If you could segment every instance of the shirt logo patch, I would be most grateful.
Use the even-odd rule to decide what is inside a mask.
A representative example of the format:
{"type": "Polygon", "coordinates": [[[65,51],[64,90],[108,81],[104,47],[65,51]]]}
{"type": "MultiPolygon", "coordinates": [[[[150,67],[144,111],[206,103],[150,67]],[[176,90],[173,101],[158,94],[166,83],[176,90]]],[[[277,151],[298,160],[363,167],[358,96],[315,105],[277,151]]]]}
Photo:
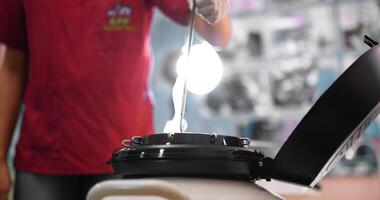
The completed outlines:
{"type": "Polygon", "coordinates": [[[116,5],[109,9],[107,11],[108,22],[103,27],[105,31],[132,31],[135,29],[134,28],[131,24],[132,6],[128,5],[125,5],[125,4],[121,2],[117,2],[116,5]]]}

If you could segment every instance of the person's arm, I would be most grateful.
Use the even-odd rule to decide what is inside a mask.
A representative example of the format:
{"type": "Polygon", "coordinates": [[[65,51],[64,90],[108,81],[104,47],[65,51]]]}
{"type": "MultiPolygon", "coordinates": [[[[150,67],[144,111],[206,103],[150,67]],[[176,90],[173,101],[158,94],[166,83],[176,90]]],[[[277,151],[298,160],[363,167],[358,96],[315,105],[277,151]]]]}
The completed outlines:
{"type": "Polygon", "coordinates": [[[223,17],[223,19],[216,23],[217,24],[212,25],[207,22],[202,18],[199,16],[196,17],[195,26],[197,33],[213,45],[218,47],[225,48],[228,44],[231,38],[232,32],[230,17],[227,15],[223,17]]]}
{"type": "Polygon", "coordinates": [[[231,22],[228,14],[231,2],[231,0],[188,0],[191,9],[193,8],[193,4],[196,3],[196,8],[195,12],[197,16],[196,21],[196,29],[199,34],[205,39],[215,46],[221,47],[223,48],[227,46],[231,38],[231,22]]]}
{"type": "Polygon", "coordinates": [[[26,79],[26,54],[22,51],[7,47],[0,43],[0,58],[4,58],[0,62],[0,200],[6,199],[11,185],[8,167],[7,164],[7,156],[9,147],[13,133],[23,96],[26,79]]]}
{"type": "MultiPolygon", "coordinates": [[[[215,46],[222,47],[226,47],[231,37],[231,24],[229,16],[227,14],[229,9],[230,0],[197,0],[197,6],[195,26],[196,32],[205,39],[215,46]]],[[[194,0],[152,0],[154,6],[156,6],[167,16],[171,19],[179,24],[184,25],[188,25],[190,18],[190,8],[192,8],[191,2],[194,0]]]]}

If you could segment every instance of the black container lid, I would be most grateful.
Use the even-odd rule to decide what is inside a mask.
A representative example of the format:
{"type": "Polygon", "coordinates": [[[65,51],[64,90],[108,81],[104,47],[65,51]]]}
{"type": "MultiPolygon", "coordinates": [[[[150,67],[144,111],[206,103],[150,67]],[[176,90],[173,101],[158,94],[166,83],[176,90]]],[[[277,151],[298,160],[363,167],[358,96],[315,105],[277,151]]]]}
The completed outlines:
{"type": "Polygon", "coordinates": [[[318,100],[298,125],[282,147],[274,160],[272,176],[274,178],[301,184],[314,186],[319,180],[325,176],[344,155],[347,150],[356,142],[370,124],[378,115],[380,111],[379,103],[380,101],[380,48],[377,46],[369,50],[354,62],[332,85],[318,100]]]}
{"type": "Polygon", "coordinates": [[[250,141],[247,139],[229,136],[225,136],[214,134],[184,133],[177,133],[175,134],[158,134],[141,137],[134,137],[130,143],[124,148],[118,151],[114,152],[112,159],[110,161],[116,174],[121,174],[127,177],[177,176],[208,177],[216,178],[239,179],[254,180],[262,178],[266,178],[263,169],[265,158],[263,154],[255,150],[248,147],[250,141]]]}

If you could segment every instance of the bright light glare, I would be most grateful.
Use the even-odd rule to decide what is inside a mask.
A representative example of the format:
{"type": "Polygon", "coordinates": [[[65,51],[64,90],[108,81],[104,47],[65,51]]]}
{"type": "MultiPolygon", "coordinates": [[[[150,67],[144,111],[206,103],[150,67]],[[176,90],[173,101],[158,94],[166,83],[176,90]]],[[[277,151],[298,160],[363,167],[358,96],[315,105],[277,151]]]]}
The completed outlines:
{"type": "Polygon", "coordinates": [[[219,83],[222,77],[223,73],[223,67],[222,62],[218,55],[212,46],[206,42],[200,44],[194,45],[191,50],[190,58],[188,60],[186,55],[183,54],[179,59],[177,63],[177,70],[178,74],[182,74],[186,77],[188,90],[193,93],[199,95],[204,95],[214,90],[219,83]]]}
{"type": "Polygon", "coordinates": [[[347,151],[345,155],[345,158],[348,160],[352,160],[353,159],[355,155],[355,151],[350,149],[350,150],[347,151]]]}

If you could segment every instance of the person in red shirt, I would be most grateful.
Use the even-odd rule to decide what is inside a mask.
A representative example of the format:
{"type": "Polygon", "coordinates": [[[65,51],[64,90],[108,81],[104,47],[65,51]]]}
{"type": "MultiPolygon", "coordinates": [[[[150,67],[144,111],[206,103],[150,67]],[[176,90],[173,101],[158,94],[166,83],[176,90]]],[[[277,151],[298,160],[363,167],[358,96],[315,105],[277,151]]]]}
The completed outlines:
{"type": "MultiPolygon", "coordinates": [[[[177,23],[184,25],[189,24],[189,3],[185,0],[75,0],[65,1],[37,0],[0,0],[0,200],[6,200],[11,184],[6,156],[21,103],[25,103],[21,134],[16,150],[15,165],[16,171],[15,200],[32,199],[46,200],[63,199],[84,199],[88,190],[94,183],[111,177],[111,168],[105,164],[112,152],[120,146],[122,140],[133,136],[153,133],[151,92],[148,87],[148,79],[151,63],[150,36],[153,8],[157,8],[177,23]]],[[[230,0],[197,0],[196,31],[215,46],[226,47],[231,35],[230,21],[226,11],[230,0]]]]}

